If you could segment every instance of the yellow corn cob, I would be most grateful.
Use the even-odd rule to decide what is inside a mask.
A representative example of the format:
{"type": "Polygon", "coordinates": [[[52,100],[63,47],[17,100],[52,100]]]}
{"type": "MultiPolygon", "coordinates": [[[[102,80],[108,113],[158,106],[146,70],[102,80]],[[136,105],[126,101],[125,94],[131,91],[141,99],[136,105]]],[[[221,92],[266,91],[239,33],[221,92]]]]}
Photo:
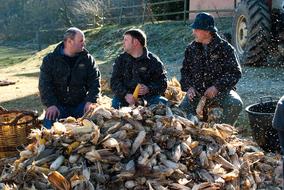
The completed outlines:
{"type": "Polygon", "coordinates": [[[76,141],[74,142],[67,147],[66,153],[69,155],[71,154],[73,150],[77,148],[80,144],[80,142],[76,141]]]}
{"type": "Polygon", "coordinates": [[[46,139],[42,138],[39,139],[39,144],[42,145],[46,143],[46,139]]]}
{"type": "Polygon", "coordinates": [[[199,144],[199,142],[197,141],[193,141],[190,145],[191,150],[192,149],[198,146],[199,144]]]}
{"type": "Polygon", "coordinates": [[[46,143],[46,139],[42,138],[40,134],[39,136],[38,132],[35,137],[36,137],[36,140],[40,143],[38,144],[42,145],[46,143]]]}
{"type": "Polygon", "coordinates": [[[138,83],[133,93],[133,96],[135,100],[137,100],[139,93],[139,92],[141,85],[139,84],[138,83]]]}

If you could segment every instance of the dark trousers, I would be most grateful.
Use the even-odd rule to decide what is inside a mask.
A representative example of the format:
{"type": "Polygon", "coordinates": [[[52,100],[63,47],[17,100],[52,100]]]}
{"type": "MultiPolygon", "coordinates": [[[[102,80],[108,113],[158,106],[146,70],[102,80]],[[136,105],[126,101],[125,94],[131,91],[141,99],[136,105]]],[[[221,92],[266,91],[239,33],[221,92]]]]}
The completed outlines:
{"type": "Polygon", "coordinates": [[[60,114],[55,120],[50,120],[46,118],[43,121],[43,125],[48,129],[50,129],[55,121],[60,120],[58,119],[65,118],[71,116],[77,118],[82,117],[84,113],[84,109],[86,102],[83,102],[76,106],[69,106],[57,105],[58,110],[59,108],[60,114]]]}
{"type": "MultiPolygon", "coordinates": [[[[242,109],[242,105],[243,105],[242,101],[240,97],[235,91],[231,90],[228,92],[222,93],[217,96],[211,100],[209,100],[205,103],[209,104],[213,103],[216,104],[222,108],[223,108],[223,115],[220,120],[215,122],[220,123],[225,123],[229,124],[234,125],[242,109]]],[[[199,102],[201,97],[195,97],[193,101],[191,102],[186,95],[185,97],[181,104],[180,103],[180,108],[186,112],[187,114],[191,114],[196,115],[196,108],[199,102]]]]}

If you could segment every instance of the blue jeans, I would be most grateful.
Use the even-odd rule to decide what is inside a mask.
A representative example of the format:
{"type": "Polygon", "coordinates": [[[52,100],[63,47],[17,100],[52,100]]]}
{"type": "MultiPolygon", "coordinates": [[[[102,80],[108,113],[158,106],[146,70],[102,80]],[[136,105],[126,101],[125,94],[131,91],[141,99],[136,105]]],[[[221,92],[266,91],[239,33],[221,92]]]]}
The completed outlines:
{"type": "MultiPolygon", "coordinates": [[[[167,100],[165,97],[157,95],[156,96],[152,96],[142,97],[147,101],[147,105],[160,104],[158,103],[167,104],[167,100]]],[[[112,101],[112,107],[116,109],[118,109],[125,106],[129,106],[129,105],[125,100],[121,100],[121,99],[115,96],[112,101]]]]}
{"type": "MultiPolygon", "coordinates": [[[[232,125],[234,125],[238,117],[240,112],[241,112],[243,103],[240,97],[235,91],[231,90],[228,92],[222,93],[217,96],[211,100],[208,100],[207,104],[208,103],[213,103],[213,102],[220,106],[223,110],[223,115],[220,121],[215,121],[218,123],[226,123],[232,125]]],[[[198,104],[201,97],[195,97],[191,103],[186,95],[185,97],[180,105],[180,108],[188,114],[191,114],[196,115],[196,108],[198,104]]]]}
{"type": "Polygon", "coordinates": [[[60,114],[55,120],[50,120],[46,118],[44,118],[43,123],[44,127],[47,127],[45,128],[50,129],[55,121],[60,120],[58,119],[65,118],[71,116],[77,118],[82,117],[84,113],[84,109],[86,102],[83,102],[76,106],[67,106],[57,105],[58,110],[59,108],[60,114]]]}

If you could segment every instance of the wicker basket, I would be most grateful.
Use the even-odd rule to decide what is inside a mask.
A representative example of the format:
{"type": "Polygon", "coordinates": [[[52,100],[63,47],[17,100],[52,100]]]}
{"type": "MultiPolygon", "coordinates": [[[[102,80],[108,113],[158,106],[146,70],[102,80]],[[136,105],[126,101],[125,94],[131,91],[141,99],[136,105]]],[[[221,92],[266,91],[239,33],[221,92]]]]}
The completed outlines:
{"type": "Polygon", "coordinates": [[[25,111],[11,110],[9,111],[1,111],[0,114],[0,158],[12,157],[18,154],[17,147],[28,144],[29,142],[28,135],[29,135],[32,128],[36,128],[38,126],[37,113],[35,112],[25,111]]]}

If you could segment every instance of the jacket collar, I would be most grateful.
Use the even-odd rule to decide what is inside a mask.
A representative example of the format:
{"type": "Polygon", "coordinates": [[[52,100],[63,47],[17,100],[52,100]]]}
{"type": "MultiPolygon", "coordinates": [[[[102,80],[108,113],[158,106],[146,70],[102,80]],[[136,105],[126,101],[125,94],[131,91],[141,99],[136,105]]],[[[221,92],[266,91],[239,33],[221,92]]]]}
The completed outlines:
{"type": "Polygon", "coordinates": [[[214,33],[212,37],[212,41],[208,44],[209,49],[214,49],[219,45],[221,41],[221,37],[216,33],[214,33]]]}
{"type": "Polygon", "coordinates": [[[125,53],[130,59],[134,59],[138,61],[141,60],[146,59],[150,59],[149,55],[150,53],[146,47],[144,47],[143,50],[143,54],[139,57],[135,58],[133,57],[129,54],[125,52],[125,53]]]}
{"type": "MultiPolygon", "coordinates": [[[[211,51],[219,46],[219,45],[221,41],[221,37],[216,33],[214,33],[212,37],[212,38],[211,42],[207,45],[209,50],[210,51],[211,51]]],[[[202,43],[196,42],[194,41],[195,46],[196,46],[201,49],[203,48],[203,47],[202,43]]]]}

